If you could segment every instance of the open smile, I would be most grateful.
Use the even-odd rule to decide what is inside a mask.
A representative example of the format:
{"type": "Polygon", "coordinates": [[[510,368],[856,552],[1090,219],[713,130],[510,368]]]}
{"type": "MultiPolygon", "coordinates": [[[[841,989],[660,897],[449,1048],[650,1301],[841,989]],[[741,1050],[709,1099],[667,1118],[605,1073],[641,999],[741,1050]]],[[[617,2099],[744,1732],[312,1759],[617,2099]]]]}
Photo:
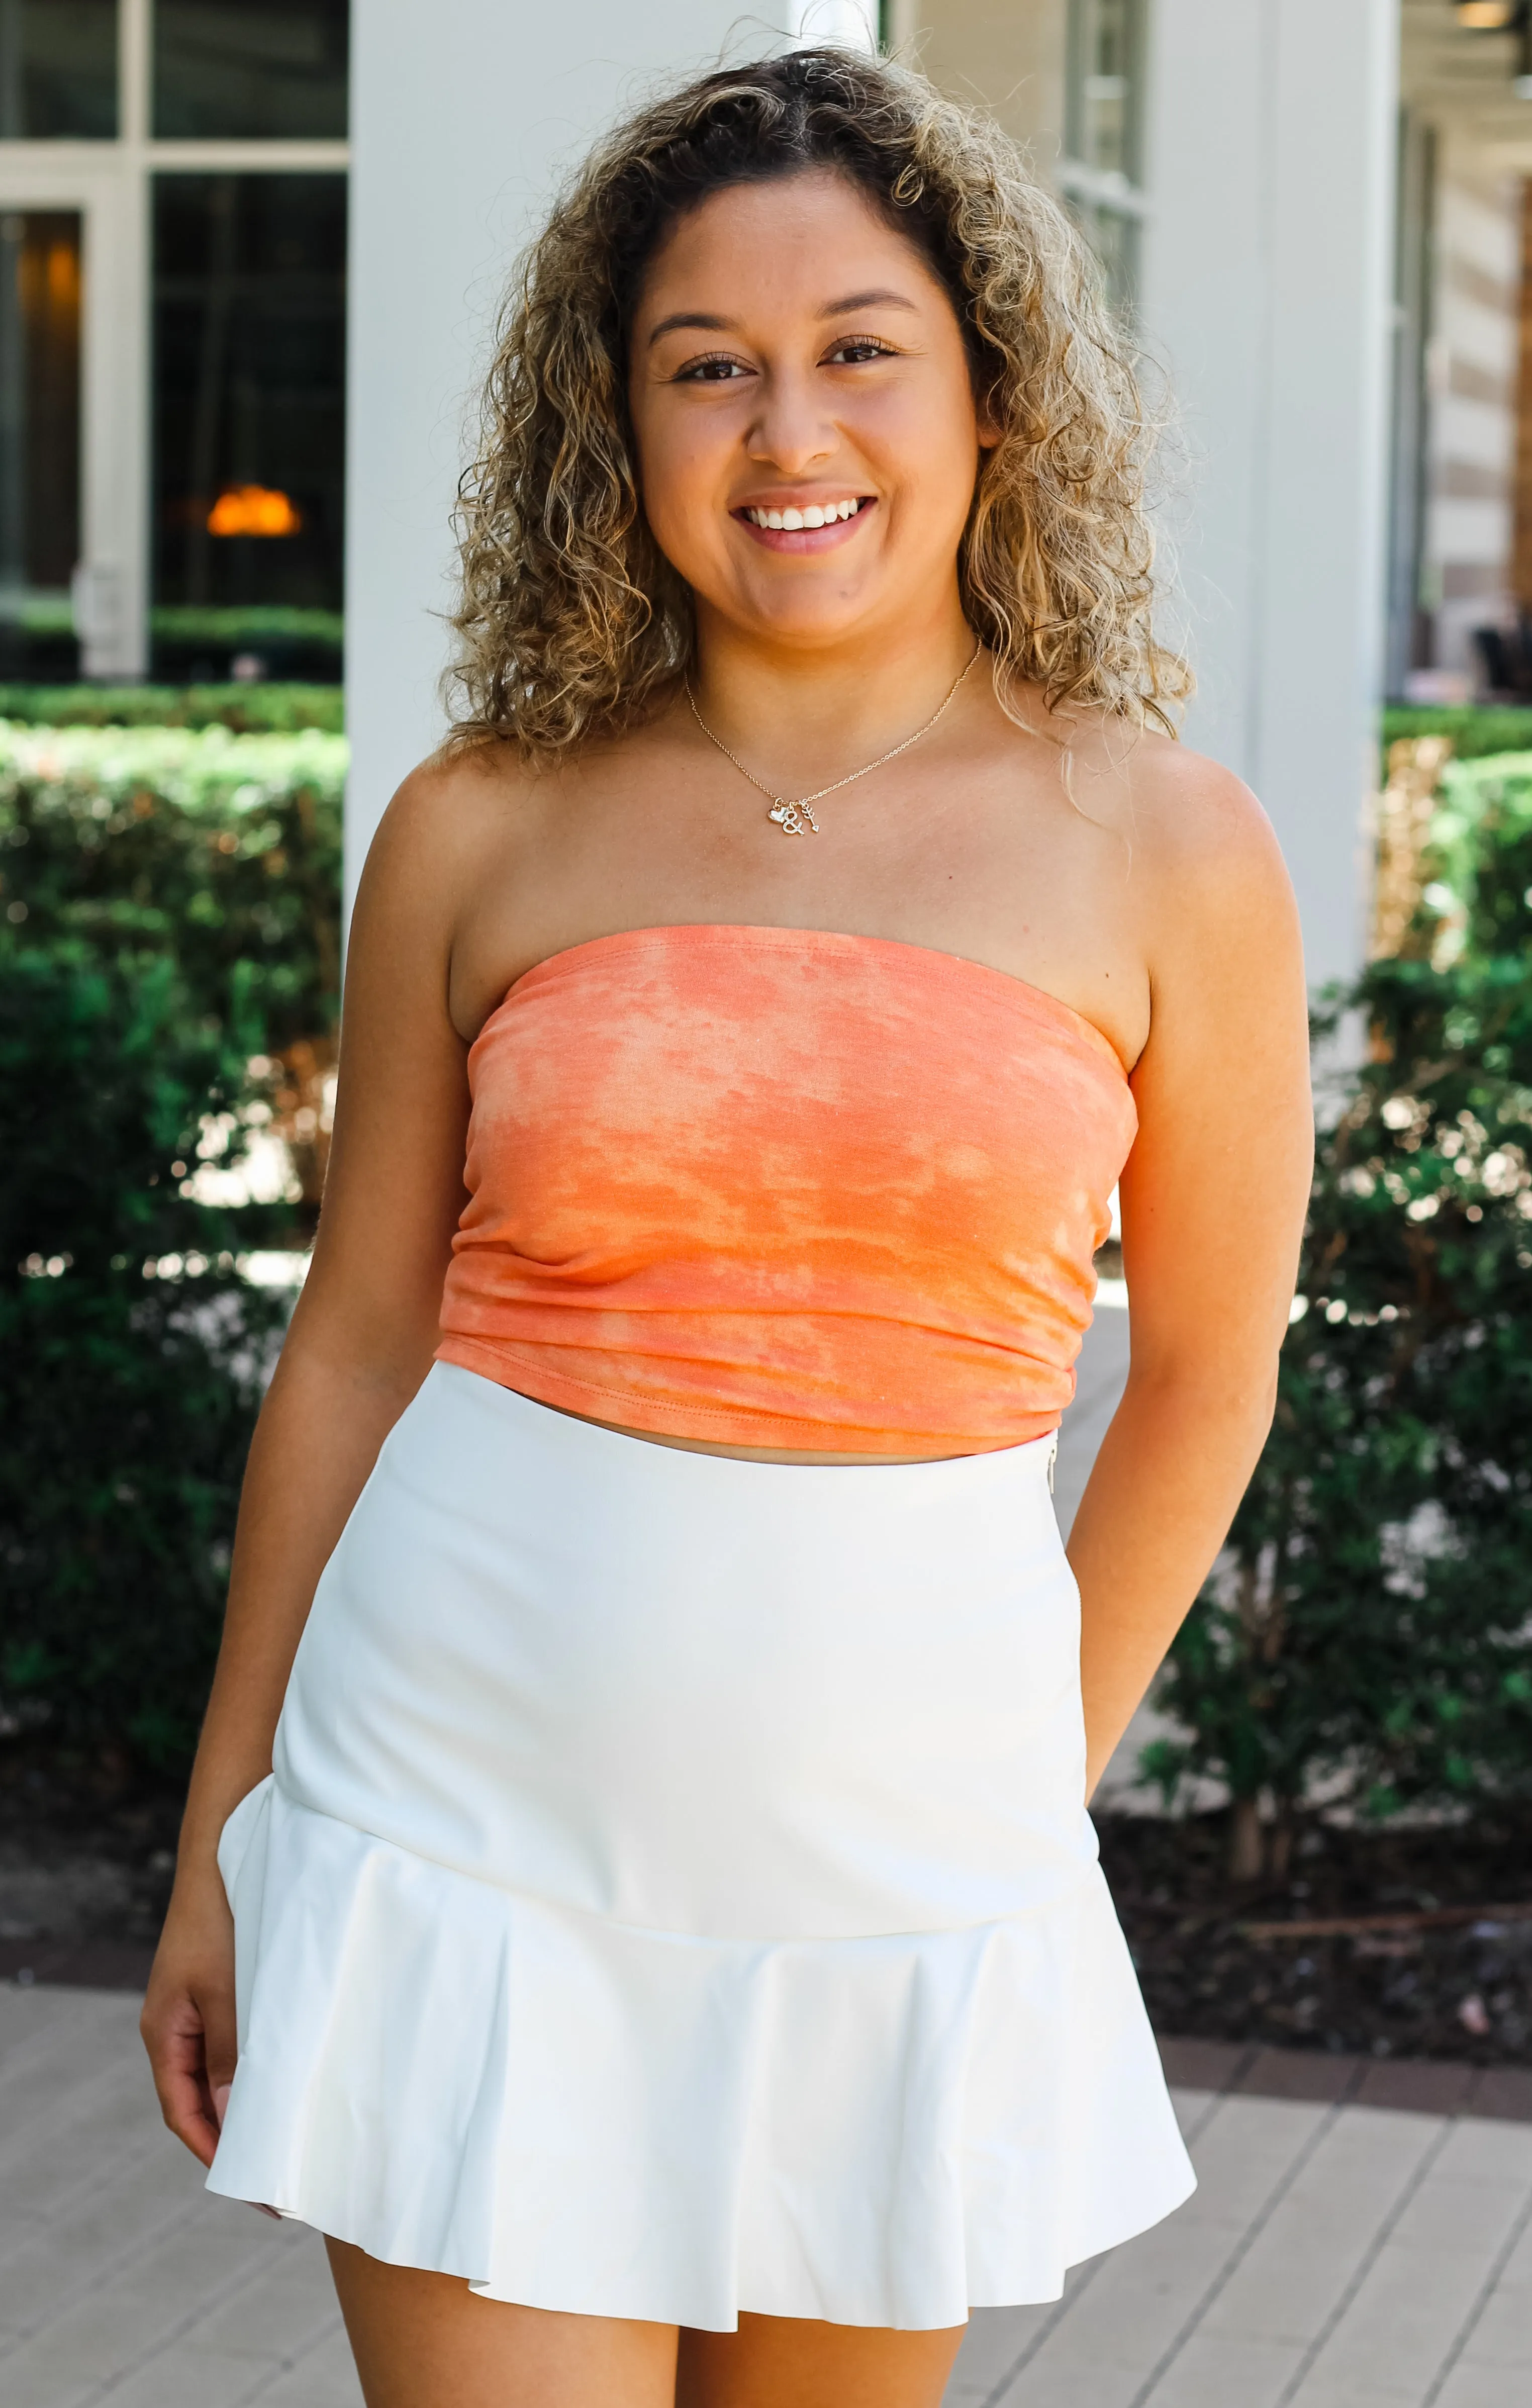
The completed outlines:
{"type": "Polygon", "coordinates": [[[838,546],[849,538],[876,507],[874,496],[838,495],[824,500],[783,505],[745,505],[731,513],[757,542],[771,550],[789,552],[816,552],[838,546]]]}

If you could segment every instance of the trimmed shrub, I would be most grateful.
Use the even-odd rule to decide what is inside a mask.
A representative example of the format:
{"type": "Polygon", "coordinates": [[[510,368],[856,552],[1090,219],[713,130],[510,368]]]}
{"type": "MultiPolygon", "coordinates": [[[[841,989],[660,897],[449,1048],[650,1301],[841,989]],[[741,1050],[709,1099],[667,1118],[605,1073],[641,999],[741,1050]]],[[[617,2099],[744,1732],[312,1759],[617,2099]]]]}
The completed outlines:
{"type": "Polygon", "coordinates": [[[112,966],[67,944],[27,951],[0,946],[0,1114],[8,1136],[0,1166],[0,1692],[11,1715],[68,1745],[113,1742],[162,1769],[182,1762],[193,1742],[216,1647],[238,1482],[279,1307],[238,1276],[241,1248],[279,1235],[287,1211],[211,1210],[183,1194],[207,1116],[237,1110],[245,1083],[243,1050],[259,1037],[236,982],[223,1025],[211,1025],[170,961],[112,966]]]}
{"type": "Polygon", "coordinates": [[[1388,705],[1382,712],[1381,725],[1382,752],[1386,760],[1387,746],[1397,738],[1439,736],[1450,741],[1454,756],[1461,761],[1532,749],[1532,708],[1467,705],[1458,707],[1388,705]]]}
{"type": "Polygon", "coordinates": [[[236,733],[293,733],[308,727],[337,735],[344,731],[343,690],[334,684],[231,683],[180,687],[159,685],[111,686],[79,683],[62,685],[0,684],[0,720],[36,724],[102,726],[223,726],[236,733]]]}
{"type": "Polygon", "coordinates": [[[333,1029],[338,1007],[338,897],[345,739],[321,731],[238,737],[223,729],[24,728],[0,723],[0,913],[15,939],[37,947],[67,936],[112,958],[124,953],[175,960],[202,1013],[222,1019],[235,971],[245,981],[246,1010],[264,1020],[265,1053],[333,1029]]]}
{"type": "Polygon", "coordinates": [[[1233,1792],[1232,1870],[1249,1878],[1282,1865],[1296,1816],[1319,1796],[1383,1816],[1409,1803],[1455,1807],[1532,1794],[1532,758],[1454,767],[1438,826],[1435,874],[1400,958],[1378,962],[1337,1006],[1365,1014],[1371,1044],[1337,1123],[1323,1136],[1299,1283],[1305,1308],[1283,1347],[1276,1423],[1218,1569],[1173,1646],[1158,1696],[1188,1735],[1150,1748],[1145,1769],[1171,1792],[1188,1771],[1221,1777],[1233,1792]]]}
{"type": "Polygon", "coordinates": [[[69,1750],[118,1746],[167,1771],[184,1765],[194,1739],[220,1630],[223,1585],[245,1451],[284,1307],[240,1276],[249,1251],[303,1241],[320,1151],[312,1080],[329,1055],[336,1007],[341,740],[330,735],[237,737],[225,730],[24,730],[0,726],[0,1113],[7,1136],[0,1170],[0,1696],[14,1726],[35,1727],[69,1750]],[[296,1138],[303,1196],[240,1201],[237,1169],[250,1143],[274,1127],[296,1138]]]}

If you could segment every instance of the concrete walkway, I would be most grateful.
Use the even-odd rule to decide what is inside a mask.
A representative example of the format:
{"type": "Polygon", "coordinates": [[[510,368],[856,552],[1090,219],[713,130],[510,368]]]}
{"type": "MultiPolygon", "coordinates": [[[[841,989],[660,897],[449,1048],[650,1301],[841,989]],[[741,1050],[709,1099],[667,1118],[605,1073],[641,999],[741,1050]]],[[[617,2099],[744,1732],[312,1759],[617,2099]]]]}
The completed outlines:
{"type": "MultiPolygon", "coordinates": [[[[1157,2230],[1078,2271],[1057,2306],[977,2314],[950,2393],[951,2408],[1509,2408],[1532,2398],[1532,2122],[1189,2089],[1177,2098],[1202,2184],[1195,2200],[1157,2230]]],[[[197,2169],[162,2129],[136,2037],[137,1999],[123,1993],[0,1985],[0,2397],[8,2408],[361,2408],[316,2236],[205,2195],[197,2169]]]]}

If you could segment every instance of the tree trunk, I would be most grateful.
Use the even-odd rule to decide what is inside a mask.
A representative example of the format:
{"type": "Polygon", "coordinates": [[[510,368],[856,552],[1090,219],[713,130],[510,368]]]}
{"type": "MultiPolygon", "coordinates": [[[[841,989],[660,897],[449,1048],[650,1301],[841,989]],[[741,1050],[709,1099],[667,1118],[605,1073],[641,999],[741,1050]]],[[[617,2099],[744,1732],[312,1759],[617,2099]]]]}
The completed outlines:
{"type": "Polygon", "coordinates": [[[1265,1839],[1258,1801],[1255,1798],[1235,1798],[1230,1806],[1228,1872],[1231,1882],[1251,1883],[1260,1879],[1265,1870],[1265,1839]]]}

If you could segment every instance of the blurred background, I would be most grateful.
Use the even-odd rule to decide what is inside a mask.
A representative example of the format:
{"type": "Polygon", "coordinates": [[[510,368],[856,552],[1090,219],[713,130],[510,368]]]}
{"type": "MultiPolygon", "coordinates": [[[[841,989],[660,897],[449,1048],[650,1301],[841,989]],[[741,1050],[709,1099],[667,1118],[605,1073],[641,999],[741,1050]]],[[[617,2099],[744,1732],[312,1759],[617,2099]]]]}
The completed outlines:
{"type": "MultiPolygon", "coordinates": [[[[1187,737],[1245,775],[1272,813],[1297,882],[1314,984],[1325,1129],[1276,1428],[1229,1544],[1111,1781],[1102,1841],[1160,2030],[1318,2049],[1532,2064],[1532,13],[1517,0],[886,0],[737,11],[723,0],[587,1],[558,12],[492,0],[0,0],[0,1973],[36,1979],[140,1979],[168,1883],[179,1797],[213,1658],[243,1448],[313,1234],[333,1092],[344,897],[393,784],[435,741],[463,418],[510,253],[588,136],[651,79],[792,39],[884,45],[999,117],[1080,224],[1177,418],[1160,504],[1173,617],[1200,676],[1187,737]]],[[[1067,1520],[1127,1365],[1126,1288],[1110,1246],[1060,1481],[1067,1520]]]]}

